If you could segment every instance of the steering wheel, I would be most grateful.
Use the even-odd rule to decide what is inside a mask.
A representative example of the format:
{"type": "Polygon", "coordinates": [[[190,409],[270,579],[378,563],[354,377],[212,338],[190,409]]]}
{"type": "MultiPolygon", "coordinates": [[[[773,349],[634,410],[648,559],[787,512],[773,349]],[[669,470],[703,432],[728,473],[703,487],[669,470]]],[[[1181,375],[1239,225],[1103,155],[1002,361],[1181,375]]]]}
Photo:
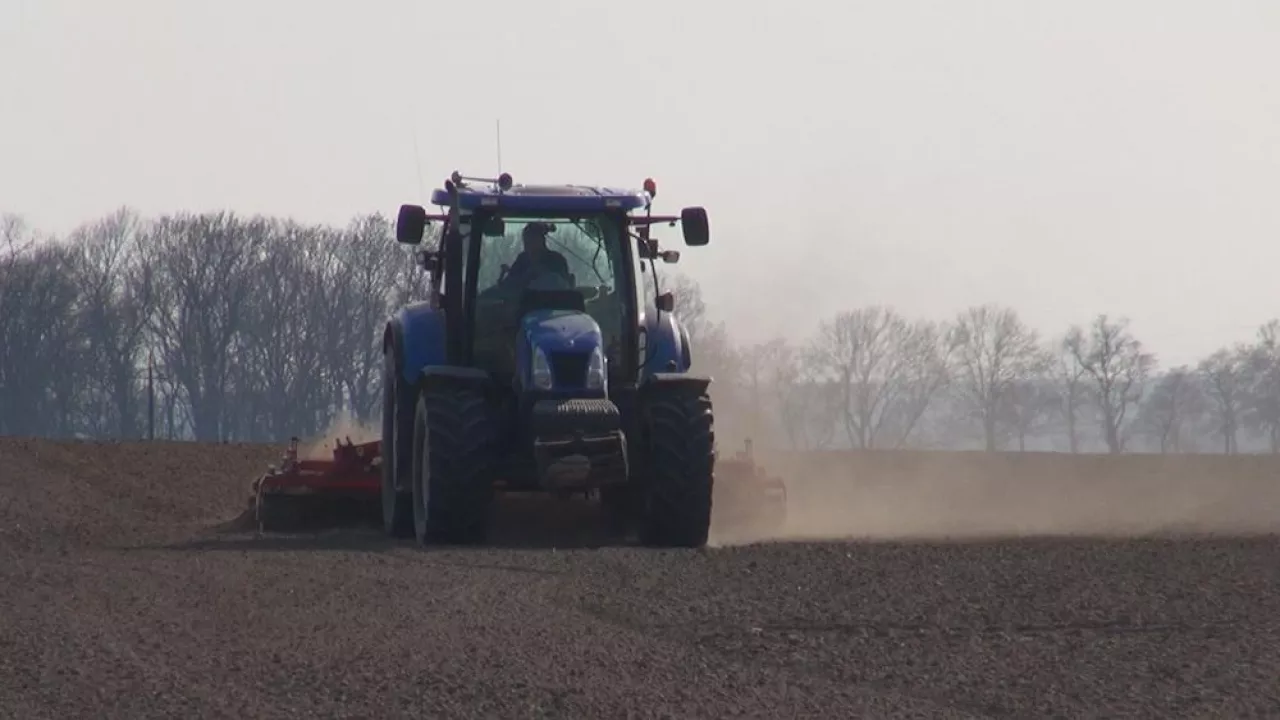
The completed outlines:
{"type": "Polygon", "coordinates": [[[609,285],[588,285],[580,286],[576,289],[583,294],[586,302],[590,304],[608,300],[612,294],[612,289],[609,285]]]}

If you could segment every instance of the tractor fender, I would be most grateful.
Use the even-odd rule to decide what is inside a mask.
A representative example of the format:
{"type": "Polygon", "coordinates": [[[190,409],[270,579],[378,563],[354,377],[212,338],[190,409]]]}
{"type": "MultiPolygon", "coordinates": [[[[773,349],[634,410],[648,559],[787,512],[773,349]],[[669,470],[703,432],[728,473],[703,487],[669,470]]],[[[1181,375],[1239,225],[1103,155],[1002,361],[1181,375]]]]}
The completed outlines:
{"type": "Polygon", "coordinates": [[[673,313],[653,314],[646,312],[641,321],[646,333],[646,347],[641,362],[645,363],[642,370],[641,383],[654,373],[686,373],[691,367],[691,350],[687,333],[673,313]]]}
{"type": "Polygon", "coordinates": [[[492,378],[489,373],[481,369],[468,367],[443,365],[432,365],[422,369],[417,378],[419,386],[426,390],[434,390],[442,387],[465,388],[487,394],[492,388],[492,378]]]}
{"type": "Polygon", "coordinates": [[[394,354],[403,379],[411,386],[416,384],[423,369],[430,366],[444,365],[446,360],[446,343],[444,312],[431,307],[428,302],[409,304],[398,310],[387,323],[384,340],[384,351],[391,350],[394,354]]]}
{"type": "Polygon", "coordinates": [[[712,381],[712,377],[688,373],[667,373],[655,372],[648,375],[644,380],[640,387],[642,395],[650,397],[660,393],[671,393],[683,395],[701,395],[707,393],[712,381]]]}

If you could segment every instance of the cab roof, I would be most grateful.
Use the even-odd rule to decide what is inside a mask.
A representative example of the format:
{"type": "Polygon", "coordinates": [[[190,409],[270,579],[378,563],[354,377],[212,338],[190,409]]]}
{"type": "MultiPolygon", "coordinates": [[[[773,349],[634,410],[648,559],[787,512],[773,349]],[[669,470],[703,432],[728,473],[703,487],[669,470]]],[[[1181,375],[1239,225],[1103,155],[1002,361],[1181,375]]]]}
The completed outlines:
{"type": "MultiPolygon", "coordinates": [[[[504,191],[495,186],[477,186],[468,184],[457,188],[459,209],[466,211],[485,209],[499,209],[507,211],[552,212],[596,212],[610,210],[630,211],[647,207],[651,200],[650,195],[642,190],[575,185],[515,185],[504,191]]],[[[431,203],[445,208],[451,204],[449,192],[444,189],[435,189],[431,197],[431,203]]]]}

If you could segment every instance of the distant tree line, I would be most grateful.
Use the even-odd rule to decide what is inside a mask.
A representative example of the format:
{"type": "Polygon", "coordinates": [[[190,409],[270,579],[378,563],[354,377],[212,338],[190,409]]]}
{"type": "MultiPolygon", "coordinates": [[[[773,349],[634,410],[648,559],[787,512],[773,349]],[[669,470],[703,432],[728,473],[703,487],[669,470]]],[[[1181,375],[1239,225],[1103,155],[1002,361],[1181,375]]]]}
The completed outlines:
{"type": "MultiPolygon", "coordinates": [[[[406,250],[394,242],[391,220],[377,214],[355,217],[343,228],[225,212],[144,217],[126,207],[60,237],[44,236],[13,214],[0,217],[0,434],[104,438],[146,437],[274,442],[321,433],[339,412],[375,424],[380,404],[380,327],[395,307],[425,295],[425,282],[406,250]]],[[[1043,337],[1006,306],[971,307],[945,320],[910,318],[882,305],[849,310],[826,319],[808,341],[738,344],[710,313],[694,280],[663,269],[662,284],[677,295],[677,311],[693,338],[695,369],[714,375],[719,434],[795,449],[882,448],[1024,450],[1079,452],[1280,452],[1280,319],[1262,325],[1253,340],[1219,350],[1193,366],[1162,368],[1124,320],[1103,314],[1053,337],[1043,337]]]]}
{"type": "MultiPolygon", "coordinates": [[[[1123,453],[1280,452],[1280,319],[1262,324],[1253,340],[1218,350],[1196,364],[1159,369],[1156,356],[1132,333],[1128,320],[1103,314],[1047,339],[1024,323],[1013,308],[980,304],[943,321],[905,317],[889,307],[873,306],[842,312],[822,322],[815,336],[798,344],[779,339],[746,346],[729,344],[722,331],[709,336],[713,343],[725,342],[714,354],[716,383],[733,387],[716,399],[722,408],[730,408],[734,435],[762,437],[789,449],[955,449],[1123,453]]],[[[697,297],[696,287],[686,283],[685,297],[697,297]]]]}
{"type": "Polygon", "coordinates": [[[180,214],[145,220],[126,208],[58,238],[42,237],[12,214],[0,220],[0,433],[68,437],[139,438],[154,430],[156,437],[207,440],[281,440],[320,432],[339,411],[363,421],[372,420],[380,405],[381,327],[392,308],[423,294],[418,268],[392,239],[391,222],[377,214],[354,218],[345,228],[305,225],[282,219],[238,216],[232,213],[180,214]]]}

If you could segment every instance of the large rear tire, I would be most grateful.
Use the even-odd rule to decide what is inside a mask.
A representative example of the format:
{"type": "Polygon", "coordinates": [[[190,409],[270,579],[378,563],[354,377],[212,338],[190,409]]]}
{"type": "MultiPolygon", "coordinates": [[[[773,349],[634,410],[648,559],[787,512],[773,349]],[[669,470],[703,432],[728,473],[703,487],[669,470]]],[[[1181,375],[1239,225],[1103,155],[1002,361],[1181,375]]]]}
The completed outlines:
{"type": "Polygon", "coordinates": [[[384,532],[391,537],[406,538],[413,534],[413,514],[411,484],[411,468],[413,460],[412,439],[414,416],[414,397],[401,376],[396,362],[394,346],[389,345],[384,352],[382,428],[381,449],[381,515],[384,532]]]}
{"type": "Polygon", "coordinates": [[[445,387],[420,391],[415,411],[413,457],[413,520],[415,535],[420,544],[480,544],[487,540],[494,492],[493,485],[495,424],[483,394],[467,388],[445,387]]]}
{"type": "Polygon", "coordinates": [[[647,405],[646,420],[650,454],[639,538],[645,545],[663,547],[703,547],[708,540],[711,517],[715,459],[713,407],[708,394],[675,391],[656,398],[647,405]]]}

